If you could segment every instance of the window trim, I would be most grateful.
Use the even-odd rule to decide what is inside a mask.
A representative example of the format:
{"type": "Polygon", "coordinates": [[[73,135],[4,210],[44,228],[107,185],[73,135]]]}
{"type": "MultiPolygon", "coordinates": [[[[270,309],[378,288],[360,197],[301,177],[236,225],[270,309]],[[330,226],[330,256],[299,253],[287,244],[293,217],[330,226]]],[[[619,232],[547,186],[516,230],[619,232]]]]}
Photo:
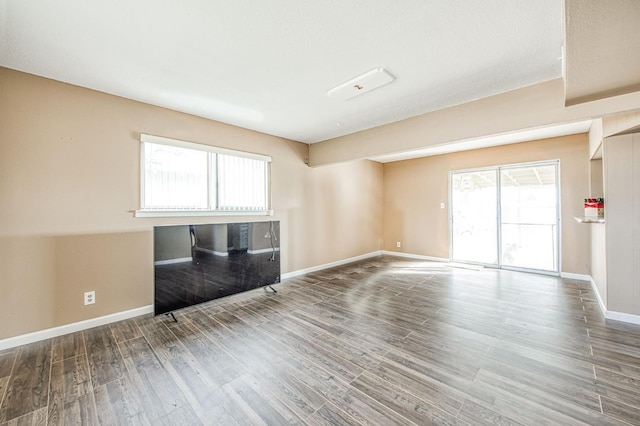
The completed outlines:
{"type": "Polygon", "coordinates": [[[270,209],[264,210],[195,210],[163,210],[139,209],[134,212],[134,217],[147,218],[178,217],[199,217],[222,216],[273,216],[274,211],[270,209]]]}
{"type": "MultiPolygon", "coordinates": [[[[144,198],[145,194],[145,157],[144,153],[145,143],[150,143],[170,146],[212,153],[252,159],[266,162],[267,184],[266,190],[267,206],[271,207],[271,156],[234,150],[169,138],[140,133],[140,208],[134,211],[134,217],[195,217],[218,216],[273,216],[273,210],[269,208],[257,210],[225,210],[199,209],[195,210],[185,209],[154,209],[142,208],[145,204],[144,198]]],[[[217,205],[217,177],[216,165],[208,156],[208,197],[214,197],[217,205]]]]}

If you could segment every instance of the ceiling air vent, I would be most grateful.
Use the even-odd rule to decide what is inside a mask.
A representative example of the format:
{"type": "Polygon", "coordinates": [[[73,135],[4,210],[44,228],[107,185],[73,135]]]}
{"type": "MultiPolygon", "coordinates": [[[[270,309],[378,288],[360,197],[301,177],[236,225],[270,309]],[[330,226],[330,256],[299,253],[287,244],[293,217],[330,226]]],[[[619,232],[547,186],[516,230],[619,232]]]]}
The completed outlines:
{"type": "Polygon", "coordinates": [[[366,93],[391,82],[394,80],[394,76],[383,68],[375,68],[359,76],[328,90],[327,94],[329,97],[341,100],[347,100],[359,95],[366,93]]]}

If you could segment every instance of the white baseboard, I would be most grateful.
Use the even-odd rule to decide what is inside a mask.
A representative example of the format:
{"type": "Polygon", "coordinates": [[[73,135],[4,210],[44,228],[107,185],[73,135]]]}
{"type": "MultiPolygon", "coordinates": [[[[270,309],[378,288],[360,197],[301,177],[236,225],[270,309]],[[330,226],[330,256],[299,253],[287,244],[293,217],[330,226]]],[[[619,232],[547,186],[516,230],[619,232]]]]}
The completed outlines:
{"type": "Polygon", "coordinates": [[[634,324],[640,325],[640,315],[624,313],[612,311],[605,311],[605,318],[618,321],[634,324]]]}
{"type": "Polygon", "coordinates": [[[194,258],[190,257],[185,257],[183,258],[168,259],[166,260],[154,261],[154,266],[161,265],[175,264],[177,263],[192,262],[194,258]]]}
{"type": "Polygon", "coordinates": [[[596,284],[592,277],[588,277],[593,291],[596,296],[599,306],[605,318],[608,319],[623,322],[640,325],[640,315],[634,314],[625,313],[607,310],[605,305],[600,295],[596,284]]]}
{"type": "Polygon", "coordinates": [[[590,275],[589,279],[593,291],[596,296],[601,311],[605,317],[606,319],[607,312],[606,307],[600,295],[596,284],[592,277],[590,275]]]}
{"type": "Polygon", "coordinates": [[[581,274],[566,272],[561,272],[560,275],[561,278],[574,279],[584,281],[591,281],[591,276],[589,275],[581,274]]]}
{"type": "MultiPolygon", "coordinates": [[[[0,340],[0,350],[2,350],[51,338],[119,321],[154,312],[153,304],[146,306],[77,322],[30,333],[0,340]]],[[[332,267],[346,264],[380,255],[382,251],[377,251],[366,254],[318,266],[283,274],[281,276],[281,280],[332,267]]],[[[167,261],[158,261],[164,264],[177,263],[185,261],[191,261],[193,258],[184,258],[184,260],[176,259],[171,259],[167,261]]],[[[153,264],[160,264],[157,261],[153,264]]]]}
{"type": "Polygon", "coordinates": [[[17,336],[0,340],[0,350],[8,349],[14,347],[59,336],[119,321],[154,312],[153,304],[121,312],[81,321],[56,327],[17,336]]]}
{"type": "Polygon", "coordinates": [[[226,252],[219,252],[214,250],[198,247],[194,248],[198,251],[199,251],[217,256],[222,257],[228,257],[230,253],[226,252]]]}
{"type": "Polygon", "coordinates": [[[294,271],[281,274],[281,280],[295,277],[309,273],[318,271],[362,260],[378,256],[382,254],[381,250],[369,253],[341,260],[334,262],[294,271]]]}
{"type": "MultiPolygon", "coordinates": [[[[247,253],[250,254],[256,254],[271,253],[275,250],[272,248],[264,248],[266,249],[251,250],[247,250],[247,253]]],[[[277,247],[275,249],[276,252],[279,252],[281,248],[277,247]]]]}
{"type": "Polygon", "coordinates": [[[420,255],[407,253],[390,251],[382,251],[382,254],[387,255],[407,258],[423,260],[439,262],[449,262],[449,258],[441,258],[437,257],[420,255]]]}
{"type": "MultiPolygon", "coordinates": [[[[153,304],[133,309],[47,329],[13,337],[0,340],[0,351],[6,349],[47,339],[119,321],[154,312],[153,304]]],[[[298,276],[378,256],[383,254],[414,259],[442,262],[449,262],[449,259],[387,251],[377,251],[329,263],[282,274],[281,281],[298,276]]],[[[631,314],[612,311],[607,311],[598,291],[597,287],[591,276],[579,274],[566,273],[562,272],[561,277],[588,281],[590,282],[604,316],[608,319],[640,325],[640,315],[631,314]]]]}

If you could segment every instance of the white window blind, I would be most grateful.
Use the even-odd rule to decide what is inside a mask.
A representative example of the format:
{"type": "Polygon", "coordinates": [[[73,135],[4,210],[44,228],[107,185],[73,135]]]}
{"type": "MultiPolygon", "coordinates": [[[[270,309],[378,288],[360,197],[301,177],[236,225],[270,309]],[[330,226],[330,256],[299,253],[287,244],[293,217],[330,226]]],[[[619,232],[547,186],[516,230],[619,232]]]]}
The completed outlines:
{"type": "Polygon", "coordinates": [[[208,152],[150,143],[144,143],[144,203],[143,208],[152,209],[167,209],[192,210],[205,209],[209,208],[208,193],[208,152]]]}
{"type": "Polygon", "coordinates": [[[141,209],[136,214],[142,216],[147,212],[224,212],[265,213],[269,208],[269,165],[271,158],[263,155],[248,153],[148,135],[141,135],[142,144],[141,209]]]}
{"type": "Polygon", "coordinates": [[[226,210],[264,210],[268,208],[267,201],[267,193],[265,189],[267,186],[267,174],[268,168],[266,162],[254,159],[221,154],[217,154],[218,196],[218,203],[219,209],[226,210]]]}

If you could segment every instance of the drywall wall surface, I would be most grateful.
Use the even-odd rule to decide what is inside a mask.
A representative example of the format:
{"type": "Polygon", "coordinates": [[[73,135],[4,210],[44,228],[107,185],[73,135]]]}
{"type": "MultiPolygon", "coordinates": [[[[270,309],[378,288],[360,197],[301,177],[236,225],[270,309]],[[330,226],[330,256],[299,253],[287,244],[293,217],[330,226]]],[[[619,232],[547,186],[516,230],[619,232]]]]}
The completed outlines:
{"type": "Polygon", "coordinates": [[[605,208],[607,309],[611,311],[640,315],[640,147],[640,134],[635,134],[605,138],[603,146],[605,208]]]}
{"type": "Polygon", "coordinates": [[[603,163],[602,159],[589,160],[589,198],[600,198],[604,197],[603,176],[603,163]]]}
{"type": "Polygon", "coordinates": [[[38,235],[32,236],[0,237],[0,278],[1,282],[0,313],[3,325],[0,329],[0,339],[114,313],[113,306],[123,311],[152,304],[152,287],[149,279],[153,269],[152,232],[116,232],[117,233],[55,236],[38,235]],[[96,304],[84,306],[83,295],[88,291],[96,291],[96,304]]]}
{"type": "MultiPolygon", "coordinates": [[[[1,236],[0,241],[0,319],[2,325],[0,329],[0,339],[50,327],[54,324],[60,325],[55,319],[58,306],[56,288],[57,287],[55,237],[41,235],[37,236],[24,235],[13,237],[1,236]]],[[[83,305],[81,293],[78,300],[78,321],[83,317],[80,311],[83,305]]]]}
{"type": "Polygon", "coordinates": [[[573,217],[583,215],[583,201],[589,189],[588,160],[588,139],[586,133],[557,138],[456,153],[388,163],[384,164],[384,222],[383,231],[384,249],[442,258],[449,258],[449,171],[474,168],[560,159],[561,199],[561,210],[562,272],[589,274],[589,235],[587,227],[576,222],[573,217]],[[401,241],[401,250],[396,247],[397,241],[401,241]],[[440,208],[442,202],[445,208],[440,208]]]}
{"type": "Polygon", "coordinates": [[[603,121],[601,117],[596,119],[592,120],[591,126],[588,133],[589,141],[589,159],[596,159],[601,158],[601,150],[603,135],[603,121]]]}
{"type": "Polygon", "coordinates": [[[588,225],[591,235],[591,239],[590,243],[591,251],[591,267],[590,274],[595,284],[602,302],[606,309],[608,306],[608,300],[607,295],[608,291],[607,278],[607,264],[606,241],[606,233],[605,224],[590,224],[588,225]]]}
{"type": "Polygon", "coordinates": [[[283,273],[304,269],[380,250],[382,222],[382,165],[366,160],[313,170],[303,162],[308,155],[308,145],[6,69],[0,67],[0,201],[0,291],[0,339],[152,304],[153,274],[153,226],[276,220],[280,222],[281,269],[283,273]],[[273,216],[248,217],[244,216],[168,218],[135,218],[133,212],[140,207],[140,133],[150,134],[271,156],[271,188],[273,216]],[[81,299],[86,288],[96,291],[96,304],[85,307],[81,299]]]}
{"type": "Polygon", "coordinates": [[[640,131],[640,111],[630,111],[630,112],[608,116],[602,119],[603,127],[603,137],[608,137],[620,134],[632,133],[640,131]]]}

